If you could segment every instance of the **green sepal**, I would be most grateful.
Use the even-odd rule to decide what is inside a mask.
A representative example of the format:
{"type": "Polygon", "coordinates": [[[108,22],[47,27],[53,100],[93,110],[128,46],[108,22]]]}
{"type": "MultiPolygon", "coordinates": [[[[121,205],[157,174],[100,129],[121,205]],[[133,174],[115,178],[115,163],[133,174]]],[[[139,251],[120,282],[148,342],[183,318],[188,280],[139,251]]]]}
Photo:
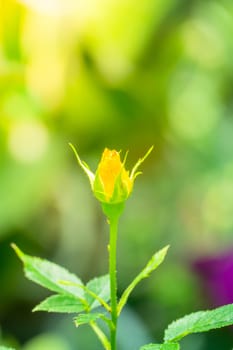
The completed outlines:
{"type": "Polygon", "coordinates": [[[115,181],[114,189],[110,202],[111,203],[115,204],[125,202],[129,196],[130,195],[133,184],[133,182],[131,182],[131,187],[130,192],[127,187],[123,180],[123,174],[122,176],[123,171],[127,171],[124,169],[124,165],[122,163],[122,168],[120,172],[115,181]]]}
{"type": "Polygon", "coordinates": [[[97,169],[94,180],[93,185],[93,193],[97,200],[98,200],[102,203],[108,202],[107,201],[107,200],[105,192],[104,186],[99,175],[99,170],[97,169]]]}
{"type": "Polygon", "coordinates": [[[125,206],[125,202],[121,202],[123,203],[114,204],[108,203],[101,203],[102,205],[102,209],[104,213],[107,217],[109,220],[113,220],[119,218],[123,211],[125,206]]]}
{"type": "Polygon", "coordinates": [[[83,161],[80,158],[77,151],[76,150],[74,146],[70,143],[69,144],[69,145],[72,149],[75,155],[78,162],[78,163],[84,171],[88,177],[89,180],[92,188],[93,188],[93,185],[95,177],[94,173],[90,170],[88,165],[83,161]]]}
{"type": "Polygon", "coordinates": [[[141,174],[141,172],[137,172],[137,170],[141,164],[142,164],[152,151],[154,147],[155,146],[151,146],[149,150],[147,152],[143,157],[139,159],[133,168],[130,174],[130,178],[133,182],[134,181],[136,177],[140,174],[141,174]]]}

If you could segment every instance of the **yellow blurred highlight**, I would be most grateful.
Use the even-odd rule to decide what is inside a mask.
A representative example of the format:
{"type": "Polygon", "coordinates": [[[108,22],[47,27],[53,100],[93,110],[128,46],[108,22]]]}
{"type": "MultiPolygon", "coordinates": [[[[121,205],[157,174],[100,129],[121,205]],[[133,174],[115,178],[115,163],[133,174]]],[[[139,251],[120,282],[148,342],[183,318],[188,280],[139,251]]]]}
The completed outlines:
{"type": "Polygon", "coordinates": [[[23,49],[27,58],[27,64],[25,68],[26,78],[27,85],[32,94],[37,96],[50,108],[56,108],[60,103],[64,94],[67,62],[66,57],[68,55],[67,51],[67,47],[63,45],[66,36],[62,34],[61,24],[57,18],[50,18],[36,13],[28,12],[25,18],[23,30],[22,41],[23,49]]]}
{"type": "MultiPolygon", "coordinates": [[[[44,56],[49,67],[53,67],[53,63],[48,57],[57,57],[54,66],[58,66],[58,60],[66,66],[70,64],[64,53],[70,58],[69,53],[76,52],[79,45],[85,43],[85,47],[91,55],[103,77],[111,84],[117,84],[122,80],[126,79],[135,70],[137,61],[142,49],[147,43],[148,37],[152,29],[156,24],[159,17],[166,9],[167,5],[159,1],[158,3],[153,0],[145,0],[136,6],[133,0],[57,0],[17,0],[19,3],[24,5],[26,14],[25,19],[26,28],[23,33],[32,38],[29,45],[29,61],[33,67],[30,71],[28,80],[30,87],[34,85],[36,93],[42,94],[42,98],[48,93],[48,100],[50,103],[54,96],[49,97],[50,92],[56,86],[60,86],[60,81],[55,80],[56,72],[51,72],[51,81],[47,83],[52,86],[50,91],[48,86],[44,86],[36,71],[45,70],[45,73],[50,75],[43,62],[38,61],[44,56]],[[52,52],[55,44],[60,51],[52,52]],[[51,31],[54,31],[53,38],[51,38],[51,31]],[[33,63],[35,57],[38,63],[33,63]],[[40,42],[43,38],[44,43],[40,42]],[[30,23],[27,24],[28,18],[30,23]]],[[[62,72],[58,70],[57,74],[61,76],[62,72]]]]}
{"type": "Polygon", "coordinates": [[[47,150],[49,137],[48,136],[48,132],[45,126],[37,121],[17,121],[12,124],[9,129],[8,138],[8,144],[9,150],[12,156],[18,161],[25,163],[29,163],[34,162],[40,160],[46,151],[47,150]]]}
{"type": "Polygon", "coordinates": [[[41,1],[35,0],[18,0],[18,2],[33,10],[33,11],[45,14],[52,16],[67,16],[71,15],[76,11],[84,11],[87,7],[91,7],[91,3],[93,3],[94,2],[89,0],[84,1],[76,0],[39,0],[41,1]]]}

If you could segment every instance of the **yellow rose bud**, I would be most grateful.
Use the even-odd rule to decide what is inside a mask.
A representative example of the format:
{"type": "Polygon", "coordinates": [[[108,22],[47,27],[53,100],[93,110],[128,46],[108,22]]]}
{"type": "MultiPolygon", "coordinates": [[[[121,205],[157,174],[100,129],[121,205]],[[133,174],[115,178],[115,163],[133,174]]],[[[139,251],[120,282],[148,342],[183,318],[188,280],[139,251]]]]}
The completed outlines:
{"type": "Polygon", "coordinates": [[[100,202],[108,204],[117,204],[125,202],[129,196],[132,190],[135,179],[140,173],[137,170],[141,163],[145,160],[152,150],[153,146],[151,147],[143,158],[139,159],[133,168],[130,174],[125,168],[125,164],[126,156],[123,162],[121,161],[119,152],[114,150],[110,150],[106,148],[103,153],[95,174],[90,170],[86,163],[81,160],[76,150],[72,144],[70,145],[75,154],[79,164],[88,176],[93,192],[95,196],[100,202]]]}
{"type": "Polygon", "coordinates": [[[116,150],[110,150],[106,148],[103,153],[95,175],[95,178],[93,187],[93,191],[97,199],[102,202],[109,203],[120,203],[125,201],[128,197],[132,190],[133,184],[133,179],[130,179],[129,172],[125,170],[124,163],[121,162],[120,155],[116,150]]]}

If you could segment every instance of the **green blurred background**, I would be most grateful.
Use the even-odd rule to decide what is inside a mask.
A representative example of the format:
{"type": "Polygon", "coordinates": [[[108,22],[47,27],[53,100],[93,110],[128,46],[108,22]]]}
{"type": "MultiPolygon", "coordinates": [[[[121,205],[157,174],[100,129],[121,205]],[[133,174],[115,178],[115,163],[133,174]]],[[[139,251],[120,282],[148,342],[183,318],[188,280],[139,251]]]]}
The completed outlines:
{"type": "MultiPolygon", "coordinates": [[[[175,318],[199,309],[214,306],[214,302],[203,288],[200,277],[192,270],[193,263],[203,257],[214,256],[224,252],[232,246],[233,212],[233,0],[142,0],[0,0],[0,282],[0,306],[1,342],[25,350],[100,350],[101,347],[87,328],[75,329],[71,316],[31,313],[31,308],[48,294],[24,278],[21,265],[10,248],[11,241],[17,243],[25,252],[43,257],[63,265],[80,276],[84,281],[107,270],[107,226],[98,204],[92,196],[87,179],[78,166],[67,142],[73,142],[82,158],[95,169],[104,146],[124,151],[129,150],[128,169],[152,144],[156,147],[143,166],[143,175],[138,179],[121,221],[118,256],[119,294],[155,251],[167,244],[172,244],[166,261],[154,275],[135,290],[120,321],[119,350],[137,350],[144,342],[161,341],[163,328],[175,318]]],[[[189,336],[183,343],[183,350],[198,350],[231,349],[233,342],[233,329],[224,329],[204,335],[189,336]]]]}

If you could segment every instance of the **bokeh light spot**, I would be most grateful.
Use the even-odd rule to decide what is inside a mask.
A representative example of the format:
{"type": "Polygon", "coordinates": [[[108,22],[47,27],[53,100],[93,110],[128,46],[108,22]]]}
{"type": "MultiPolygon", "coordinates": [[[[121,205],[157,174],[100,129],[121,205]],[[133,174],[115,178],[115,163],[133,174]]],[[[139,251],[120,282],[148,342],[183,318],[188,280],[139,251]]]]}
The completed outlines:
{"type": "Polygon", "coordinates": [[[41,159],[45,152],[47,148],[48,144],[48,134],[47,130],[43,124],[35,121],[26,121],[22,122],[16,122],[12,124],[9,130],[8,141],[9,150],[11,154],[15,159],[19,161],[28,163],[37,161],[41,159]]]}
{"type": "Polygon", "coordinates": [[[226,167],[221,177],[217,179],[213,179],[205,195],[203,202],[203,213],[204,219],[209,229],[222,232],[225,231],[231,231],[233,227],[233,184],[232,180],[233,176],[233,164],[231,164],[226,167]]]}
{"type": "Polygon", "coordinates": [[[177,135],[183,139],[190,140],[191,142],[199,140],[206,137],[213,132],[219,119],[219,102],[214,84],[210,77],[196,73],[194,74],[190,71],[178,73],[178,76],[175,76],[172,84],[169,113],[170,125],[177,135]]]}
{"type": "Polygon", "coordinates": [[[221,39],[221,34],[212,24],[207,21],[197,19],[191,20],[186,23],[183,29],[182,35],[185,49],[187,54],[198,63],[208,69],[217,67],[222,65],[225,61],[225,49],[224,44],[221,39]]]}

